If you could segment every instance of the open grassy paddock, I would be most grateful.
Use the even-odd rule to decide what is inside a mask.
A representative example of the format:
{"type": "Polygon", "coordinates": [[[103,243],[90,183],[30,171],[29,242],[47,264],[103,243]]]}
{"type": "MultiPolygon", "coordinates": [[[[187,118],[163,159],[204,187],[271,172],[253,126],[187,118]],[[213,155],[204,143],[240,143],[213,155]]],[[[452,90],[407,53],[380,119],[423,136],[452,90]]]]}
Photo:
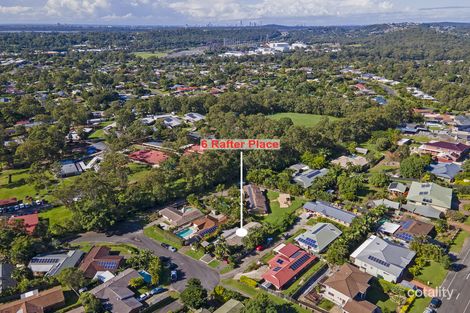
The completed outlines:
{"type": "Polygon", "coordinates": [[[280,120],[282,118],[290,118],[294,124],[294,125],[299,126],[313,127],[314,126],[318,124],[323,118],[327,118],[331,121],[335,121],[340,119],[339,118],[323,115],[308,114],[298,113],[279,113],[272,115],[266,117],[276,120],[280,120]]]}

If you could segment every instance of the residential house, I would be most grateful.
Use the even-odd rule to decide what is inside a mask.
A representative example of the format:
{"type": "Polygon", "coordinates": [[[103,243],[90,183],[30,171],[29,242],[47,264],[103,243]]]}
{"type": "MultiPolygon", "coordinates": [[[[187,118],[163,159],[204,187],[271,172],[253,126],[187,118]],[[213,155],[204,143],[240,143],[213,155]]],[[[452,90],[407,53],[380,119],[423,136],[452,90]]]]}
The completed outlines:
{"type": "Polygon", "coordinates": [[[200,145],[196,145],[192,144],[190,146],[185,149],[184,150],[183,155],[190,155],[195,153],[199,154],[203,154],[205,151],[200,145]]]}
{"type": "Polygon", "coordinates": [[[376,200],[373,200],[369,202],[369,205],[372,207],[385,206],[385,207],[390,209],[399,210],[401,206],[402,205],[398,202],[393,201],[386,199],[380,199],[376,200]]]}
{"type": "Polygon", "coordinates": [[[365,300],[366,294],[370,287],[372,276],[363,272],[351,264],[345,263],[340,268],[340,269],[327,279],[323,284],[325,286],[325,290],[323,294],[324,298],[328,299],[343,309],[343,312],[352,313],[371,313],[380,312],[380,310],[373,304],[365,300]]]}
{"type": "Polygon", "coordinates": [[[418,148],[418,152],[422,154],[430,154],[436,158],[440,162],[453,162],[457,161],[461,159],[466,155],[470,148],[470,146],[460,143],[453,143],[442,141],[433,141],[428,143],[423,144],[418,148]]]}
{"type": "Polygon", "coordinates": [[[331,161],[332,164],[338,165],[343,168],[348,168],[352,166],[356,166],[362,168],[366,166],[369,163],[367,159],[362,156],[352,155],[350,156],[342,156],[336,159],[331,161]]]}
{"type": "Polygon", "coordinates": [[[356,215],[350,212],[341,209],[336,207],[329,203],[322,201],[317,201],[315,202],[308,202],[302,207],[307,211],[314,214],[315,216],[324,217],[332,220],[347,226],[349,226],[356,217],[356,215]]]}
{"type": "Polygon", "coordinates": [[[0,293],[1,293],[8,288],[15,287],[16,285],[16,281],[11,277],[12,273],[15,268],[15,266],[9,263],[0,263],[0,293]]]}
{"type": "Polygon", "coordinates": [[[210,214],[198,219],[197,219],[192,222],[193,226],[195,229],[195,234],[201,237],[207,235],[216,231],[218,227],[227,221],[227,217],[225,215],[221,214],[218,215],[210,214]]]}
{"type": "Polygon", "coordinates": [[[388,185],[387,190],[395,196],[397,196],[404,195],[406,192],[408,188],[407,185],[404,184],[399,182],[393,182],[388,185]]]}
{"type": "Polygon", "coordinates": [[[229,300],[216,310],[215,309],[214,313],[241,313],[244,307],[243,303],[235,299],[229,299],[229,300]]]}
{"type": "Polygon", "coordinates": [[[0,313],[34,313],[53,312],[65,304],[65,300],[61,285],[53,288],[46,290],[40,292],[37,290],[32,291],[22,294],[20,299],[10,302],[4,304],[0,304],[0,313]]]}
{"type": "Polygon", "coordinates": [[[454,180],[455,176],[461,171],[461,166],[455,163],[436,163],[429,165],[428,169],[430,173],[436,176],[437,177],[450,182],[454,180]]]}
{"type": "Polygon", "coordinates": [[[26,233],[27,231],[30,235],[33,234],[36,228],[39,223],[39,217],[38,213],[33,213],[35,214],[31,214],[19,216],[12,216],[9,220],[9,224],[12,224],[16,222],[14,221],[21,221],[25,227],[26,233]]]}
{"type": "Polygon", "coordinates": [[[428,183],[412,182],[410,189],[407,196],[407,202],[412,204],[417,205],[427,206],[438,210],[445,213],[447,210],[451,209],[452,205],[453,193],[451,188],[443,187],[435,183],[428,183]]]}
{"type": "Polygon", "coordinates": [[[293,181],[299,185],[304,188],[306,188],[310,187],[313,183],[313,181],[319,177],[325,176],[328,172],[328,169],[324,168],[319,170],[310,169],[300,172],[296,175],[294,176],[293,181]]]}
{"type": "Polygon", "coordinates": [[[433,237],[436,235],[434,225],[417,220],[406,218],[401,221],[399,229],[394,233],[394,237],[406,243],[410,243],[416,236],[433,237]]]}
{"type": "Polygon", "coordinates": [[[268,263],[270,269],[261,276],[267,282],[271,284],[277,289],[281,289],[296,280],[300,274],[312,264],[317,258],[293,244],[290,243],[277,250],[277,253],[268,263]]]}
{"type": "Polygon", "coordinates": [[[124,259],[122,256],[110,254],[111,248],[104,246],[94,246],[85,257],[80,265],[79,269],[84,272],[84,276],[91,279],[100,274],[107,271],[115,273],[124,259]]]}
{"type": "Polygon", "coordinates": [[[337,227],[330,223],[317,223],[313,228],[301,234],[294,239],[300,247],[306,250],[317,254],[322,252],[335,240],[343,233],[337,227]]]}
{"type": "Polygon", "coordinates": [[[175,208],[169,207],[159,211],[159,215],[163,217],[171,226],[176,227],[181,227],[190,223],[195,220],[204,216],[202,212],[196,208],[184,207],[179,210],[175,208]]]}
{"type": "Polygon", "coordinates": [[[413,123],[409,123],[404,125],[403,126],[398,128],[400,132],[404,134],[408,134],[415,135],[421,132],[428,132],[428,129],[425,127],[421,125],[413,123]]]}
{"type": "Polygon", "coordinates": [[[80,262],[84,254],[84,252],[80,250],[72,250],[61,253],[54,253],[44,254],[38,255],[32,258],[28,266],[35,275],[55,276],[60,273],[63,269],[67,268],[74,267],[80,262]]]}
{"type": "Polygon", "coordinates": [[[195,123],[199,121],[204,120],[204,115],[198,113],[194,113],[192,112],[184,115],[184,119],[188,122],[193,123],[195,123]]]}
{"type": "Polygon", "coordinates": [[[62,164],[61,163],[61,167],[59,175],[61,178],[68,177],[79,175],[84,171],[83,165],[79,163],[81,162],[66,162],[62,164]]]}
{"type": "Polygon", "coordinates": [[[132,160],[137,162],[149,164],[156,167],[160,166],[163,162],[167,160],[169,157],[166,153],[160,151],[150,150],[139,150],[129,154],[129,158],[132,160]]]}
{"type": "Polygon", "coordinates": [[[466,115],[459,115],[454,117],[454,126],[457,131],[470,131],[470,117],[466,115]]]}
{"type": "Polygon", "coordinates": [[[123,271],[113,278],[98,286],[91,290],[89,292],[102,301],[111,313],[137,313],[143,305],[134,297],[134,292],[128,288],[130,280],[134,278],[141,278],[140,274],[134,269],[130,268],[123,271]]]}
{"type": "Polygon", "coordinates": [[[4,208],[16,205],[20,203],[17,198],[13,197],[14,198],[0,199],[0,208],[4,208]]]}
{"type": "Polygon", "coordinates": [[[388,236],[392,236],[399,228],[400,230],[401,225],[396,223],[388,222],[384,222],[379,228],[377,231],[378,233],[387,235],[388,236]]]}
{"type": "Polygon", "coordinates": [[[310,169],[310,167],[302,163],[297,163],[299,164],[295,164],[289,167],[289,169],[293,171],[293,172],[292,176],[294,177],[304,171],[306,171],[310,169]]]}
{"type": "Polygon", "coordinates": [[[258,186],[251,184],[243,186],[243,189],[247,197],[246,198],[248,206],[249,213],[264,215],[268,214],[268,205],[266,197],[264,192],[258,186]]]}
{"type": "Polygon", "coordinates": [[[391,243],[376,236],[372,235],[352,253],[350,257],[352,262],[362,270],[376,277],[385,279],[390,282],[398,282],[401,278],[407,267],[415,257],[416,253],[404,247],[391,243]]]}
{"type": "MultiPolygon", "coordinates": [[[[222,231],[221,236],[229,246],[239,246],[244,245],[242,241],[243,237],[239,237],[235,231],[239,228],[237,227],[222,231]]],[[[247,230],[249,234],[251,229],[260,227],[262,226],[260,223],[256,222],[250,222],[246,224],[245,224],[243,228],[247,230]]]]}

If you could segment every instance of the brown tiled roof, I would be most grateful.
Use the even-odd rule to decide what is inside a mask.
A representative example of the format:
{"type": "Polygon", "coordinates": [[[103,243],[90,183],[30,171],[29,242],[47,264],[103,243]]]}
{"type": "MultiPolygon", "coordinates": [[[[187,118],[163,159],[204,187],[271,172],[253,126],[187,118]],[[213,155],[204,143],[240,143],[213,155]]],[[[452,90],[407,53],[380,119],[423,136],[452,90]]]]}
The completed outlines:
{"type": "Polygon", "coordinates": [[[80,265],[79,269],[84,272],[86,278],[93,278],[98,271],[106,271],[115,272],[122,261],[124,257],[117,255],[110,255],[110,248],[103,246],[94,246],[86,256],[80,265]],[[112,268],[103,266],[104,262],[112,263],[116,263],[118,265],[114,268],[112,268]]]}
{"type": "Polygon", "coordinates": [[[426,236],[430,234],[433,230],[434,229],[434,225],[423,222],[417,220],[409,219],[405,219],[407,220],[402,220],[401,225],[401,227],[397,230],[396,234],[401,233],[408,233],[414,235],[422,235],[426,236]]]}
{"type": "Polygon", "coordinates": [[[165,217],[170,220],[171,223],[178,227],[186,224],[203,216],[203,214],[200,210],[193,208],[184,212],[184,213],[176,209],[172,208],[164,208],[166,209],[162,209],[159,213],[160,215],[165,217]]]}
{"type": "Polygon", "coordinates": [[[64,303],[64,297],[61,285],[53,288],[43,291],[29,297],[11,302],[0,305],[0,313],[16,313],[22,309],[22,313],[42,313],[47,310],[56,306],[64,303]]]}
{"type": "Polygon", "coordinates": [[[353,300],[349,300],[343,308],[344,311],[348,313],[371,313],[376,311],[377,307],[377,306],[365,300],[359,301],[353,300]]]}
{"type": "Polygon", "coordinates": [[[371,280],[372,276],[359,270],[358,268],[350,264],[344,264],[338,271],[325,281],[324,285],[328,286],[353,299],[359,293],[365,293],[369,286],[369,281],[371,280]]]}

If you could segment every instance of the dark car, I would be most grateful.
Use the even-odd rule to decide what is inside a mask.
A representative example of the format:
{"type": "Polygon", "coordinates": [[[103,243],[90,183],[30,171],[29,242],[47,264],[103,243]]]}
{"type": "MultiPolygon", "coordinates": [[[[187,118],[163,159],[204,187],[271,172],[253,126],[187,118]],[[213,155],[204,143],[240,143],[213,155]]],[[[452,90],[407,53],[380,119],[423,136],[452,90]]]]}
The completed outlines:
{"type": "Polygon", "coordinates": [[[161,243],[161,246],[167,249],[169,248],[169,245],[165,243],[161,243]]]}
{"type": "Polygon", "coordinates": [[[442,302],[439,298],[435,298],[434,296],[431,301],[429,306],[432,308],[439,308],[441,306],[442,302]]]}

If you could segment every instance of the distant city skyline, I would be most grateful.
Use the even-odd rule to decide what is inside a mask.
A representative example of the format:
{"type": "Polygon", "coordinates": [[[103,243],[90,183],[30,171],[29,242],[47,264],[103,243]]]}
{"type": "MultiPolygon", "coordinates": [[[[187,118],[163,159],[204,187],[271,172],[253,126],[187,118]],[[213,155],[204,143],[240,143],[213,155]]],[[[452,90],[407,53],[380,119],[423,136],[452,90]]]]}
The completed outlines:
{"type": "Polygon", "coordinates": [[[234,25],[273,24],[296,25],[355,25],[397,22],[470,22],[470,1],[465,5],[462,0],[416,0],[411,2],[407,0],[0,0],[0,24],[52,24],[57,23],[80,24],[129,25],[234,25]]]}

